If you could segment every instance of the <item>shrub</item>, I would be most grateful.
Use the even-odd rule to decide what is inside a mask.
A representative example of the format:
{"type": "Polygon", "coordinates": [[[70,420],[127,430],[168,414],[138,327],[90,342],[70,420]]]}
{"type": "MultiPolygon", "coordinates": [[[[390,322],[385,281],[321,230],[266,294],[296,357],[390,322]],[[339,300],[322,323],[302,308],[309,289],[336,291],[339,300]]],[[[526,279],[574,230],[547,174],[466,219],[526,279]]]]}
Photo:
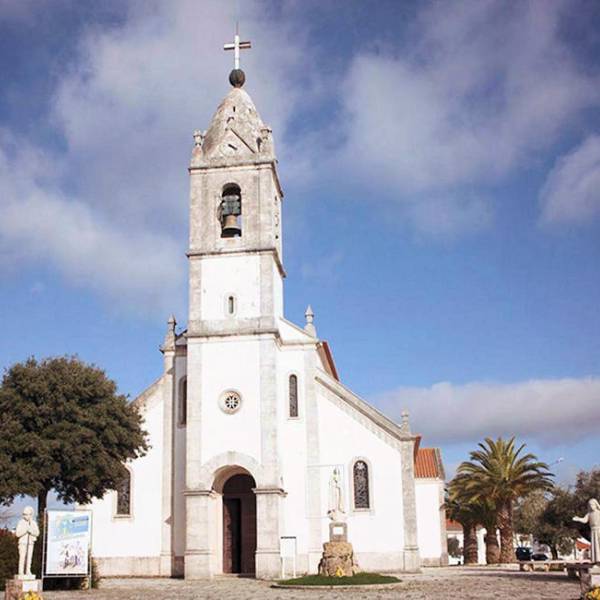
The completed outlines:
{"type": "Polygon", "coordinates": [[[4,580],[12,578],[18,572],[18,545],[16,536],[13,533],[6,529],[0,529],[0,582],[4,582],[4,580]]]}

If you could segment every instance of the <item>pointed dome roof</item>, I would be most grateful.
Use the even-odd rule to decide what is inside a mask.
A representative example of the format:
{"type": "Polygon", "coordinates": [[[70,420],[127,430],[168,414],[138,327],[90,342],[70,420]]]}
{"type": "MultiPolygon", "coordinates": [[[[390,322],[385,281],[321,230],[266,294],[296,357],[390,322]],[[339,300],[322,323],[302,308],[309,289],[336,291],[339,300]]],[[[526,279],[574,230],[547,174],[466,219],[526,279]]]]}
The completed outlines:
{"type": "Polygon", "coordinates": [[[215,112],[202,144],[202,152],[207,159],[223,156],[231,157],[258,153],[265,150],[262,146],[266,128],[252,100],[246,91],[238,87],[233,87],[225,97],[215,112]]]}

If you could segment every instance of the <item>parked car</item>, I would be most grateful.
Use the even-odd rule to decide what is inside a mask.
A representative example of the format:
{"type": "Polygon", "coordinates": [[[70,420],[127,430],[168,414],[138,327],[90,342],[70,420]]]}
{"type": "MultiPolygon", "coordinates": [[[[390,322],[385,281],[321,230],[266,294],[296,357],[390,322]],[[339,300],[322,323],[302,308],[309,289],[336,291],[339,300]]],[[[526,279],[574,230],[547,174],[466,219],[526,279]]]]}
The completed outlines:
{"type": "Polygon", "coordinates": [[[522,561],[528,561],[532,560],[532,552],[531,548],[525,547],[517,547],[515,552],[517,560],[522,561]]]}
{"type": "Polygon", "coordinates": [[[531,560],[536,561],[545,561],[549,560],[549,558],[547,554],[543,553],[535,553],[531,555],[531,560]]]}

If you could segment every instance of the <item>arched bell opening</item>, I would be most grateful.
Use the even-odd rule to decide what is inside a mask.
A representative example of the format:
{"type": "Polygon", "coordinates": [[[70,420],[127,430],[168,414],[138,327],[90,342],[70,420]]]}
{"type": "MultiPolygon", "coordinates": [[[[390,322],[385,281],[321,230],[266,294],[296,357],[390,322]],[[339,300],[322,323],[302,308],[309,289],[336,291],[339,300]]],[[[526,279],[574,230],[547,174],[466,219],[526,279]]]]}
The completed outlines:
{"type": "Polygon", "coordinates": [[[255,555],[257,543],[256,497],[253,490],[256,486],[256,482],[253,476],[241,467],[233,466],[217,474],[213,488],[222,495],[222,527],[221,531],[222,549],[222,572],[235,574],[254,575],[256,570],[255,565],[255,555]]]}
{"type": "Polygon", "coordinates": [[[227,238],[242,236],[241,220],[242,208],[242,201],[241,190],[239,186],[235,184],[228,184],[223,189],[220,206],[221,234],[221,238],[227,238]]]}

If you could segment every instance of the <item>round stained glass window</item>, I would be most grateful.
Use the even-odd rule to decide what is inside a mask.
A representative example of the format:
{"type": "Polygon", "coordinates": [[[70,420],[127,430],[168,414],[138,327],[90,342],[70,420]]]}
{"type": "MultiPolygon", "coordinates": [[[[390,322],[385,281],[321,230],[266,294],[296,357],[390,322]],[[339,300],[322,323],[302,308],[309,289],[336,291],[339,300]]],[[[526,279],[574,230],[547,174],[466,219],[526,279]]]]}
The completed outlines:
{"type": "Polygon", "coordinates": [[[235,413],[240,408],[241,404],[241,396],[236,392],[231,390],[225,392],[221,395],[220,402],[220,406],[223,411],[229,414],[235,413]]]}

